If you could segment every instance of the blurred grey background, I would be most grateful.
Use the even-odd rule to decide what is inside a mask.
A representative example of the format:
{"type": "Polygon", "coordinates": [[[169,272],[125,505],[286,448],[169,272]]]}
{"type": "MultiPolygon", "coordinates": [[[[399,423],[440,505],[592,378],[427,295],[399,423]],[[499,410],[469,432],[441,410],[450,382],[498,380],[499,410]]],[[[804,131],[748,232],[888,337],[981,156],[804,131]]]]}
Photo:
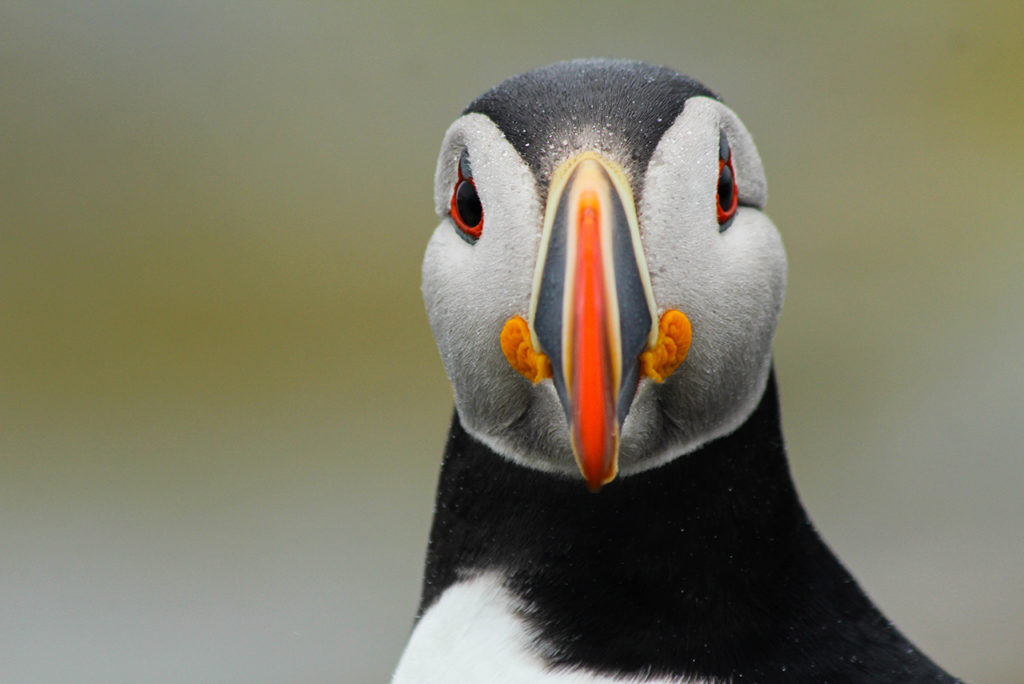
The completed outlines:
{"type": "Polygon", "coordinates": [[[449,389],[422,311],[418,261],[433,226],[430,180],[443,130],[475,95],[511,74],[570,56],[622,56],[661,62],[699,78],[721,93],[755,135],[769,175],[769,211],[786,239],[791,265],[787,303],[775,345],[787,434],[798,488],[820,529],[873,598],[924,650],[957,674],[978,682],[1024,682],[1024,243],[1020,200],[1024,178],[1024,4],[1002,3],[581,3],[114,2],[5,2],[0,6],[0,682],[385,682],[412,624],[439,460],[451,409],[449,389]]]}

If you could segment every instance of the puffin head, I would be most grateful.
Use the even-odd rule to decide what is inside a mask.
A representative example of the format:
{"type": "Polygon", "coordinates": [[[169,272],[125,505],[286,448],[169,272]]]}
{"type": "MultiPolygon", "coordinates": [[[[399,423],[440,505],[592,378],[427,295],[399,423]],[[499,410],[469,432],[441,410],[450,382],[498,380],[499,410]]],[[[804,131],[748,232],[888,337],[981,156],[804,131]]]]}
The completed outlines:
{"type": "Polygon", "coordinates": [[[453,389],[459,419],[468,432],[501,455],[527,467],[568,475],[580,472],[593,491],[615,478],[659,466],[737,428],[752,412],[763,393],[771,367],[771,344],[785,290],[786,259],[780,236],[763,211],[766,183],[759,155],[742,121],[702,84],[664,68],[633,61],[583,60],[559,63],[510,78],[476,99],[446,131],[433,184],[439,224],[429,242],[423,266],[423,291],[429,320],[453,389]]]}

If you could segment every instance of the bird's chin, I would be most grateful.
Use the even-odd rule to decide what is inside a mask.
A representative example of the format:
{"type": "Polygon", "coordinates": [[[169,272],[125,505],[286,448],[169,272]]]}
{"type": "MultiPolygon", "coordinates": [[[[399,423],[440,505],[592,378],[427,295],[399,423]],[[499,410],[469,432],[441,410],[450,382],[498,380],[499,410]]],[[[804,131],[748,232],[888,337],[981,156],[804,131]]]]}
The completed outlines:
{"type": "MultiPolygon", "coordinates": [[[[579,470],[575,460],[569,438],[568,426],[554,386],[550,380],[545,380],[533,386],[525,393],[507,393],[512,396],[525,400],[517,409],[508,413],[511,417],[499,421],[490,416],[480,415],[472,404],[465,406],[457,400],[460,421],[467,432],[498,454],[515,463],[539,471],[579,478],[579,470]]],[[[515,378],[516,383],[524,382],[521,378],[515,378]]]]}
{"type": "MultiPolygon", "coordinates": [[[[660,385],[645,379],[641,382],[629,413],[622,426],[618,462],[619,477],[626,477],[658,467],[695,450],[709,441],[734,430],[740,423],[735,415],[724,419],[706,416],[694,421],[693,416],[673,415],[666,410],[673,403],[667,400],[668,383],[660,385]]],[[[514,416],[499,427],[482,418],[460,410],[460,420],[467,431],[498,454],[517,464],[539,471],[580,479],[580,472],[571,447],[566,419],[551,381],[547,380],[534,386],[528,394],[529,400],[514,416]]]]}
{"type": "Polygon", "coordinates": [[[637,394],[623,425],[619,457],[619,474],[625,477],[656,468],[697,449],[716,435],[715,425],[704,421],[694,421],[692,417],[684,414],[674,415],[669,408],[674,405],[665,399],[667,386],[646,379],[641,381],[637,394]]]}

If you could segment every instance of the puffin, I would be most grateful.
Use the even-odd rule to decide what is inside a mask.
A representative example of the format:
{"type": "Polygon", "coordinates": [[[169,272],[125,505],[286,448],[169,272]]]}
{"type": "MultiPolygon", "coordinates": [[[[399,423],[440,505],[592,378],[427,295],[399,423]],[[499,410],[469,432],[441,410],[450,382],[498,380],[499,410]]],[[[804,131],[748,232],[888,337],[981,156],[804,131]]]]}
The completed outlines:
{"type": "Polygon", "coordinates": [[[771,348],[785,292],[787,261],[780,234],[764,211],[767,187],[762,162],[746,127],[712,90],[675,70],[638,61],[591,59],[557,63],[509,78],[472,102],[445,133],[434,177],[434,204],[440,221],[429,240],[422,267],[422,290],[430,325],[454,394],[455,409],[443,456],[418,613],[392,683],[592,683],[957,682],[910,642],[875,606],[817,533],[800,501],[787,462],[771,348]]]}

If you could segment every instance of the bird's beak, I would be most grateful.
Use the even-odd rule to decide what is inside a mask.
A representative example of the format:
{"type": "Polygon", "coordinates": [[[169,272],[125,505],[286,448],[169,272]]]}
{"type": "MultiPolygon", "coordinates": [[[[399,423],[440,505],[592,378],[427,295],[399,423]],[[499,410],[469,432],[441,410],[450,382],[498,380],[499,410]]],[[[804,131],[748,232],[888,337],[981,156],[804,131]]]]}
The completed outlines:
{"type": "Polygon", "coordinates": [[[590,151],[563,163],[552,175],[529,315],[531,345],[550,359],[550,372],[569,425],[571,443],[578,465],[590,489],[597,490],[616,476],[620,429],[632,403],[638,383],[639,355],[658,341],[658,325],[648,271],[639,237],[639,228],[632,191],[622,167],[590,151]]]}

